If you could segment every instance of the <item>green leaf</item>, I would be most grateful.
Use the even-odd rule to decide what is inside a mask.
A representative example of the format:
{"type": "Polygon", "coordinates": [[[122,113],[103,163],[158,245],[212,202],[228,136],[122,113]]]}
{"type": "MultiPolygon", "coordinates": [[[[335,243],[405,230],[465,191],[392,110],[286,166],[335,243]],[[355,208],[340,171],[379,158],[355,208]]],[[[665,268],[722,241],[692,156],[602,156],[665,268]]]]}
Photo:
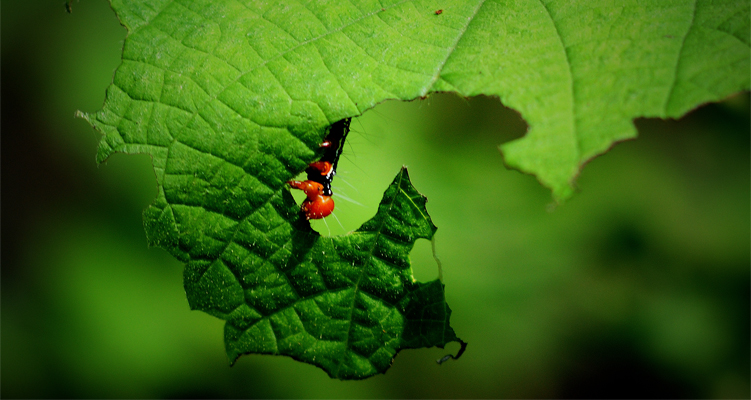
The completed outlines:
{"type": "Polygon", "coordinates": [[[444,299],[443,285],[438,280],[427,283],[415,283],[407,256],[418,238],[431,239],[436,229],[425,209],[426,200],[411,184],[406,169],[402,169],[386,192],[375,217],[347,236],[325,238],[312,231],[288,191],[280,191],[254,214],[236,226],[232,237],[227,239],[216,259],[193,259],[187,263],[184,275],[185,287],[191,308],[201,310],[226,320],[225,341],[228,354],[233,363],[240,355],[252,353],[285,355],[321,367],[332,377],[343,379],[361,379],[387,370],[398,351],[404,348],[441,347],[452,341],[460,342],[449,325],[450,310],[444,299]]]}
{"type": "Polygon", "coordinates": [[[189,261],[185,271],[185,286],[191,308],[202,310],[226,320],[225,341],[228,355],[233,362],[241,355],[252,353],[285,355],[321,367],[332,377],[343,379],[359,379],[387,371],[398,351],[405,348],[440,347],[451,341],[461,342],[449,325],[450,310],[444,299],[443,284],[438,280],[427,283],[414,282],[408,256],[417,238],[431,239],[436,229],[425,209],[426,199],[412,186],[405,167],[397,176],[386,192],[375,217],[351,234],[339,237],[322,237],[310,230],[288,191],[281,191],[257,214],[242,225],[216,261],[189,261]]]}
{"type": "MultiPolygon", "coordinates": [[[[357,274],[340,263],[322,263],[323,252],[340,257],[359,254],[361,232],[337,241],[319,238],[301,218],[284,184],[318,156],[318,146],[330,123],[360,114],[386,99],[411,100],[438,91],[454,91],[464,96],[493,95],[520,112],[531,128],[525,137],[501,146],[507,165],[534,175],[561,200],[573,194],[573,180],[585,162],[608,149],[615,142],[636,136],[632,120],[637,117],[678,117],[697,105],[749,88],[749,2],[741,1],[608,2],[595,0],[571,2],[525,1],[423,1],[306,3],[294,1],[258,2],[231,0],[112,0],[112,7],[128,30],[122,58],[101,112],[81,115],[103,134],[96,159],[101,162],[115,152],[151,154],[157,179],[159,195],[143,214],[149,243],[163,247],[187,264],[185,282],[192,306],[228,320],[227,345],[231,358],[248,351],[285,354],[325,366],[334,377],[362,377],[383,367],[385,358],[358,370],[354,354],[392,350],[418,343],[403,336],[374,350],[377,341],[332,341],[328,360],[310,359],[293,344],[304,347],[304,332],[336,333],[335,321],[321,329],[323,316],[340,322],[349,298],[354,322],[372,299],[361,289],[394,278],[357,274]],[[327,307],[309,302],[296,308],[299,299],[307,299],[319,290],[344,287],[348,282],[358,288],[355,292],[327,297],[327,307]],[[327,282],[321,275],[327,267],[336,269],[327,282]],[[260,340],[254,343],[238,332],[242,329],[260,340]],[[298,288],[290,281],[307,283],[298,288]]],[[[403,282],[405,298],[440,292],[438,283],[415,287],[403,282]]],[[[387,289],[373,307],[401,306],[387,289]]],[[[404,215],[408,227],[419,217],[404,215]]],[[[386,223],[390,233],[402,231],[386,223]]],[[[432,339],[422,346],[441,343],[432,339]]]]}
{"type": "MultiPolygon", "coordinates": [[[[614,2],[598,0],[570,2],[530,1],[411,1],[315,4],[290,1],[263,3],[233,1],[112,0],[113,7],[129,31],[120,65],[103,111],[92,118],[94,125],[106,134],[99,151],[100,162],[114,151],[163,151],[180,143],[248,169],[248,160],[265,169],[248,171],[265,175],[300,170],[300,163],[311,159],[318,131],[337,120],[357,115],[388,98],[410,100],[438,91],[455,91],[465,96],[496,95],[508,106],[519,111],[531,128],[525,137],[501,146],[507,165],[535,175],[561,199],[572,195],[572,181],[584,163],[608,149],[617,141],[635,137],[634,117],[678,117],[701,103],[718,100],[750,87],[749,26],[749,1],[614,2]],[[207,143],[195,143],[195,137],[207,138],[207,143]],[[259,150],[254,160],[245,155],[259,150]]],[[[164,170],[166,157],[155,157],[156,167],[164,170]]]]}

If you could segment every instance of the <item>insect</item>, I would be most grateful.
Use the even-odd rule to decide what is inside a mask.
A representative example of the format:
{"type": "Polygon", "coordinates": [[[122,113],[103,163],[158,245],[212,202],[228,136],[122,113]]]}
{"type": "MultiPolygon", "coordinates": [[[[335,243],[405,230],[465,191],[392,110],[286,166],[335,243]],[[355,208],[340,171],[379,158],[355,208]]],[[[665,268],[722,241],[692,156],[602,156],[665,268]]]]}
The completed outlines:
{"type": "Polygon", "coordinates": [[[438,9],[440,10],[436,10],[435,13],[437,15],[439,15],[443,13],[443,9],[438,9]]]}
{"type": "Polygon", "coordinates": [[[336,170],[350,126],[351,118],[347,118],[337,122],[332,125],[326,138],[320,145],[324,149],[324,153],[320,160],[310,164],[306,170],[307,180],[303,181],[287,181],[288,185],[292,188],[301,190],[305,193],[306,197],[301,206],[301,210],[307,219],[323,219],[332,213],[334,209],[333,192],[331,188],[331,182],[336,174],[336,170]]]}

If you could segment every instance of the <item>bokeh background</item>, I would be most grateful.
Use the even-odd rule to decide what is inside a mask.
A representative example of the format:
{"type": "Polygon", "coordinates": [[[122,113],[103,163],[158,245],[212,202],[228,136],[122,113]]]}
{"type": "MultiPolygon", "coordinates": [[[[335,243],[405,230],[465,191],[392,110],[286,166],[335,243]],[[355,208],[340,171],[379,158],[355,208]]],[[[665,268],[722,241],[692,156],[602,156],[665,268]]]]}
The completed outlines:
{"type": "MultiPolygon", "coordinates": [[[[337,218],[314,226],[325,235],[353,230],[373,215],[382,193],[403,163],[409,166],[414,185],[429,198],[428,207],[438,228],[437,243],[454,330],[470,345],[461,360],[435,365],[446,349],[403,350],[388,373],[355,383],[332,380],[321,370],[283,357],[245,356],[231,369],[223,349],[222,321],[189,309],[182,286],[182,265],[161,249],[147,247],[140,214],[157,193],[149,156],[116,155],[100,166],[93,161],[98,137],[74,112],[99,110],[118,61],[125,33],[105,0],[74,1],[69,15],[62,0],[2,1],[2,232],[1,397],[10,398],[333,397],[425,398],[544,397],[749,398],[750,211],[749,100],[747,93],[696,110],[678,121],[636,120],[640,139],[619,144],[587,165],[578,180],[579,193],[560,206],[533,177],[505,169],[496,145],[523,136],[527,126],[517,113],[503,107],[497,99],[435,95],[424,101],[384,103],[355,120],[337,181],[337,218]]],[[[428,242],[421,241],[413,253],[415,276],[421,280],[435,279],[437,271],[428,242]]]]}

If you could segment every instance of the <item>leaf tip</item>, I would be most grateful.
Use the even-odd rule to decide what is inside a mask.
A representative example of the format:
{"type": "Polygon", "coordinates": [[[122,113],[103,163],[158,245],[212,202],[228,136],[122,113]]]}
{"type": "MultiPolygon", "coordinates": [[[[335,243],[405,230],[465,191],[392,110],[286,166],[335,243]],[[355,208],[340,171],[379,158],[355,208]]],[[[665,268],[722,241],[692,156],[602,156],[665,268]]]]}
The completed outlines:
{"type": "Polygon", "coordinates": [[[441,365],[442,364],[450,359],[452,359],[456,360],[460,358],[465,351],[468,343],[463,341],[463,340],[457,338],[458,342],[459,342],[461,347],[460,348],[456,355],[454,355],[450,354],[446,355],[440,359],[436,360],[437,364],[441,365]]]}
{"type": "Polygon", "coordinates": [[[561,204],[572,197],[576,193],[575,185],[575,181],[578,176],[580,171],[580,166],[572,167],[563,172],[557,171],[555,173],[545,174],[544,169],[537,165],[524,164],[524,155],[519,152],[515,146],[517,141],[512,141],[498,146],[504,166],[508,169],[512,169],[527,175],[533,176],[541,185],[550,190],[555,204],[561,204]]]}
{"type": "Polygon", "coordinates": [[[80,110],[76,110],[74,114],[75,119],[76,118],[80,118],[86,120],[90,125],[91,123],[90,115],[80,110]]]}

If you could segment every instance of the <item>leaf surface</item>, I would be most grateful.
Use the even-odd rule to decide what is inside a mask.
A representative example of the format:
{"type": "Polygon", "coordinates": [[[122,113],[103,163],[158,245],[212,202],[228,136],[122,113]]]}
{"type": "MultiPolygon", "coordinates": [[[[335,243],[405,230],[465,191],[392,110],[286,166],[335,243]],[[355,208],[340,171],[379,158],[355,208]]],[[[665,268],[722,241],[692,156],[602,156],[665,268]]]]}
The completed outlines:
{"type": "Polygon", "coordinates": [[[226,320],[225,341],[228,354],[233,363],[240,355],[252,353],[285,355],[321,367],[332,377],[343,379],[358,379],[385,372],[398,351],[405,348],[440,347],[451,341],[461,342],[449,325],[450,310],[444,299],[443,284],[438,280],[427,283],[414,282],[408,256],[417,238],[431,239],[436,229],[425,209],[426,199],[411,185],[406,168],[401,170],[386,192],[375,217],[351,234],[338,237],[322,237],[311,230],[287,190],[281,191],[254,215],[239,225],[217,260],[196,260],[188,263],[185,272],[185,286],[190,306],[226,320]]]}
{"type": "MultiPolygon", "coordinates": [[[[392,282],[404,297],[418,302],[430,292],[433,300],[444,291],[437,282],[423,286],[405,281],[408,269],[401,261],[371,277],[370,259],[356,257],[365,231],[336,240],[318,238],[301,218],[284,184],[320,155],[318,146],[330,123],[360,114],[385,99],[411,100],[438,91],[454,91],[464,96],[493,95],[520,112],[531,128],[525,137],[501,146],[507,165],[535,175],[559,200],[572,195],[572,181],[584,163],[619,141],[636,136],[632,120],[637,117],[678,117],[699,104],[720,99],[749,86],[749,5],[748,1],[568,2],[532,1],[404,1],[315,3],[294,1],[262,2],[230,0],[111,0],[113,8],[128,31],[122,58],[100,112],[82,115],[103,135],[96,158],[101,162],[115,152],[151,154],[158,183],[157,200],[143,213],[149,243],[161,246],[186,263],[185,285],[192,306],[227,320],[227,348],[231,358],[246,352],[285,354],[319,365],[338,378],[361,377],[381,370],[400,347],[436,345],[452,340],[445,310],[445,328],[435,327],[420,337],[443,335],[444,340],[405,340],[411,321],[390,288],[373,289],[374,281],[392,282]],[[371,321],[358,325],[359,310],[377,310],[390,323],[403,318],[403,336],[388,330],[382,339],[361,339],[376,334],[371,321]],[[346,257],[355,257],[358,267],[341,264],[346,257]],[[369,332],[351,339],[361,326],[369,332]],[[338,324],[350,323],[344,336],[338,324]]],[[[402,222],[411,228],[418,215],[405,215],[402,222]]]]}
{"type": "Polygon", "coordinates": [[[749,3],[745,1],[633,1],[616,3],[594,0],[571,2],[531,1],[419,1],[363,2],[323,4],[291,1],[265,3],[248,1],[112,0],[113,7],[130,33],[104,112],[110,114],[96,126],[108,132],[98,154],[101,161],[114,151],[132,151],[143,145],[164,147],[175,140],[247,168],[248,156],[228,153],[227,144],[245,153],[258,150],[265,155],[253,160],[259,166],[300,171],[300,158],[310,160],[316,132],[337,120],[357,115],[386,99],[410,100],[437,91],[455,91],[464,96],[494,95],[521,113],[531,128],[525,137],[501,146],[507,165],[534,175],[560,199],[572,195],[572,180],[585,162],[608,149],[614,142],[635,137],[634,117],[678,117],[701,103],[718,100],[749,87],[749,3]],[[197,132],[201,138],[213,134],[208,143],[192,143],[197,132]],[[128,118],[139,132],[129,132],[121,118],[128,118]],[[289,148],[286,158],[277,151],[289,148]]]}

